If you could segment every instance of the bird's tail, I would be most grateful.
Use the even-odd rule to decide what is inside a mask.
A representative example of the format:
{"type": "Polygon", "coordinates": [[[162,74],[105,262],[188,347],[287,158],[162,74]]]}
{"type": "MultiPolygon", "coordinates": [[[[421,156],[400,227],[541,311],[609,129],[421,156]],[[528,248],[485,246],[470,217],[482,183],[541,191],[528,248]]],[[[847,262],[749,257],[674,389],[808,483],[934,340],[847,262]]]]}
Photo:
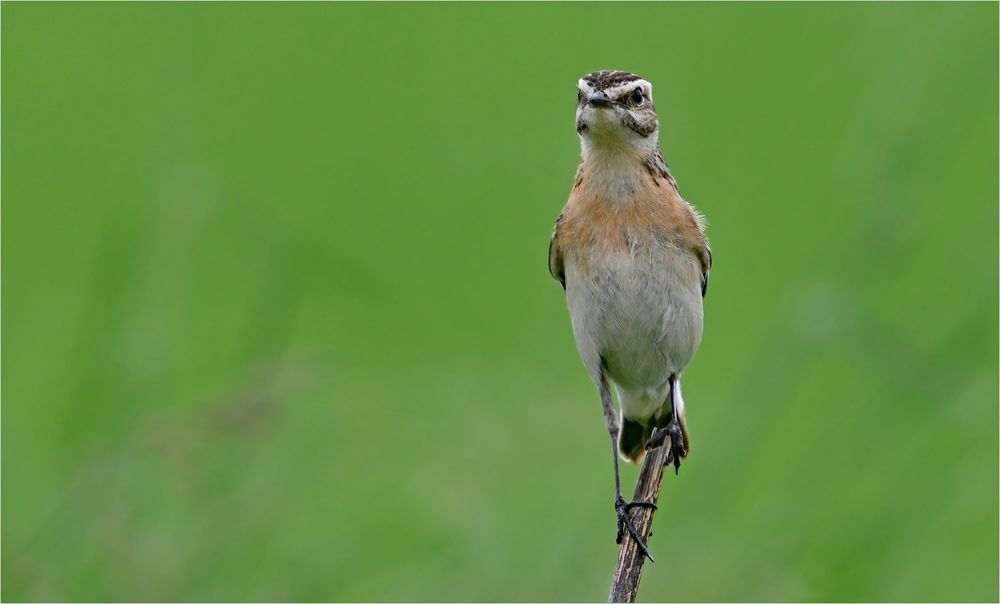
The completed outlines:
{"type": "Polygon", "coordinates": [[[646,444],[653,432],[658,428],[665,427],[668,423],[672,412],[676,413],[684,441],[684,451],[683,460],[690,452],[690,442],[684,410],[684,402],[681,393],[679,379],[673,381],[673,388],[668,394],[663,406],[658,413],[644,421],[632,419],[623,416],[620,423],[621,427],[618,436],[618,450],[620,455],[624,460],[638,464],[642,462],[646,453],[646,444]]]}

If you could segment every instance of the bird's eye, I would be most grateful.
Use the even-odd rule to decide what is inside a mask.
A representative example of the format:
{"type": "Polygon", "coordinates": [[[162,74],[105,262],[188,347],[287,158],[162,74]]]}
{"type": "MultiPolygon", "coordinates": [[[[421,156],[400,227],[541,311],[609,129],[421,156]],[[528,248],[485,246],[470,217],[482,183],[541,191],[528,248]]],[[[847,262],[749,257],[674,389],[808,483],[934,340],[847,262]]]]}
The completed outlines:
{"type": "Polygon", "coordinates": [[[630,93],[630,99],[633,103],[638,104],[642,102],[644,97],[641,89],[637,88],[630,93]]]}
{"type": "Polygon", "coordinates": [[[582,103],[584,99],[584,95],[582,90],[578,90],[578,103],[582,103]]]}

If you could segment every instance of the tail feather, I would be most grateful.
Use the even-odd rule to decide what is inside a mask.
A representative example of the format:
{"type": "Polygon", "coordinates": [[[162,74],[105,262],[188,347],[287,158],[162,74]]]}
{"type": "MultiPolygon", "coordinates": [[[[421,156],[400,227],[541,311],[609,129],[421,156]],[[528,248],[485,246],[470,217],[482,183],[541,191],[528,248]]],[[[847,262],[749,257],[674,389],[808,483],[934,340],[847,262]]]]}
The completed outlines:
{"type": "Polygon", "coordinates": [[[617,444],[620,457],[627,461],[638,464],[643,461],[646,453],[646,444],[652,434],[656,429],[664,427],[668,424],[672,413],[676,413],[684,441],[684,454],[681,459],[686,458],[690,452],[691,446],[685,415],[684,403],[681,392],[679,376],[673,383],[673,388],[669,391],[663,404],[652,416],[644,420],[631,419],[627,417],[621,417],[621,427],[619,431],[617,444]]]}
{"type": "Polygon", "coordinates": [[[682,398],[680,383],[680,375],[674,382],[674,391],[671,396],[674,413],[676,413],[678,418],[684,441],[684,454],[681,459],[686,458],[690,453],[691,447],[689,435],[686,423],[683,396],[682,398]]]}
{"type": "Polygon", "coordinates": [[[681,431],[684,441],[684,454],[680,456],[682,460],[687,458],[690,453],[691,448],[690,439],[686,423],[686,421],[682,411],[679,415],[679,423],[681,431]]]}

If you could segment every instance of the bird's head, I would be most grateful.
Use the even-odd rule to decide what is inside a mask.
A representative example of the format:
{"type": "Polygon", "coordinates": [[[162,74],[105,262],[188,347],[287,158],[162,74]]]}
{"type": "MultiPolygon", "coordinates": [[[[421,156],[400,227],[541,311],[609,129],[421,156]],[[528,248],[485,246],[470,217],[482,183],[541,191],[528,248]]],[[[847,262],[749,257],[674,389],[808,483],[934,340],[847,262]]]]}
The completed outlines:
{"type": "Polygon", "coordinates": [[[576,116],[576,125],[585,153],[590,150],[648,151],[658,146],[658,120],[652,98],[652,85],[637,75],[620,71],[596,71],[585,76],[578,81],[578,102],[576,116]]]}

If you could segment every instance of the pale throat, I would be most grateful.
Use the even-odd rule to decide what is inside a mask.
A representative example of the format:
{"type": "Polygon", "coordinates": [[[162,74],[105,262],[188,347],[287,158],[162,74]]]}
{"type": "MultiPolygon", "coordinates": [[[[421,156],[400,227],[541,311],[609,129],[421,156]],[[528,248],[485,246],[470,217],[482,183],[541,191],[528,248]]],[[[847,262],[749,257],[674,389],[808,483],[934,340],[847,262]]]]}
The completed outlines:
{"type": "Polygon", "coordinates": [[[626,140],[613,142],[605,140],[595,141],[585,136],[581,138],[581,154],[583,161],[584,186],[609,199],[623,199],[640,191],[644,186],[644,179],[648,178],[650,158],[654,156],[658,147],[658,140],[655,135],[641,140],[626,140]]]}

